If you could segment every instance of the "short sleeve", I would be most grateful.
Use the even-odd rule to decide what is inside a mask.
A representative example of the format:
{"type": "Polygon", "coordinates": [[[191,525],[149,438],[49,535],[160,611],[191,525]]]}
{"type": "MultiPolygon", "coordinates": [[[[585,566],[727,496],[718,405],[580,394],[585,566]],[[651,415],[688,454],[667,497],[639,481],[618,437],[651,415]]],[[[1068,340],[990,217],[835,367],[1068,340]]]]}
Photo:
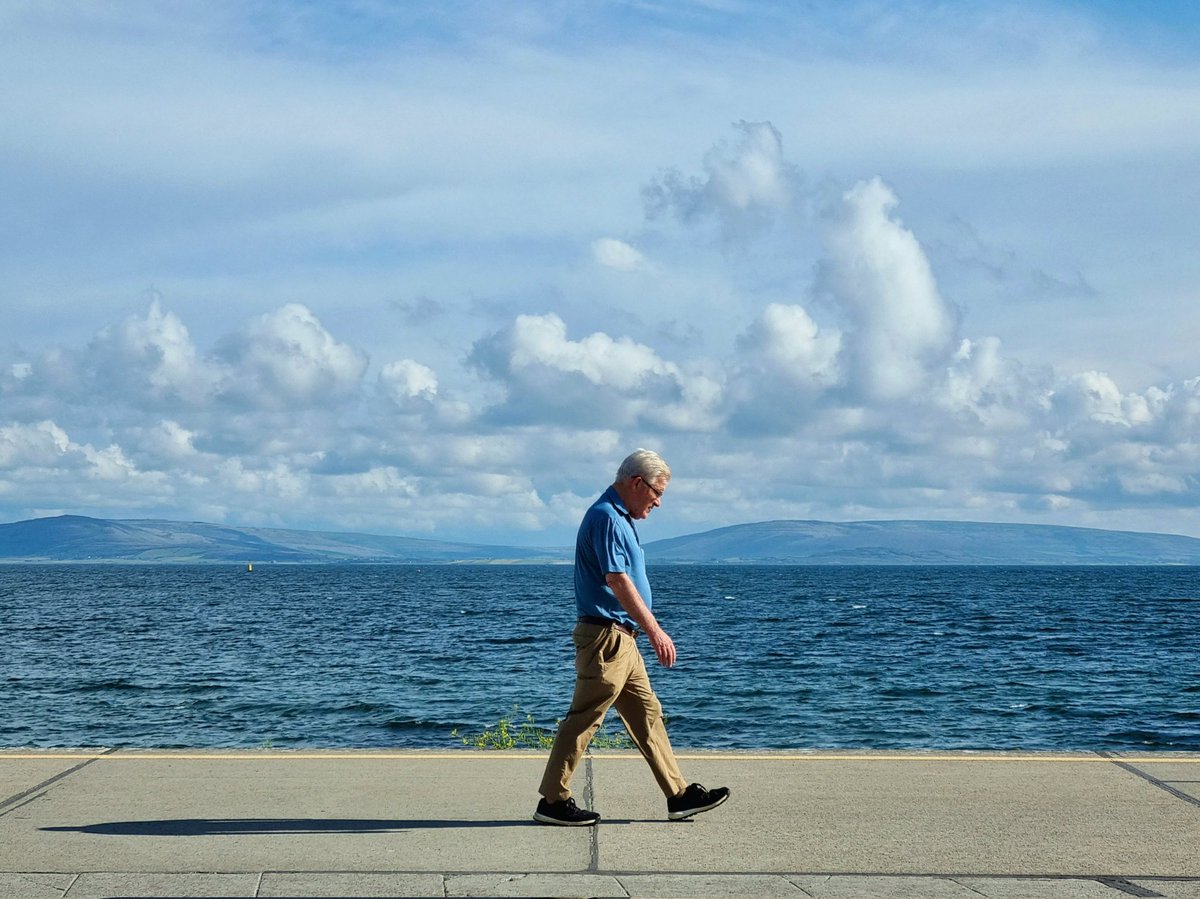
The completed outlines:
{"type": "Polygon", "coordinates": [[[602,574],[617,573],[628,573],[631,565],[624,538],[615,520],[606,515],[592,533],[593,548],[602,574]]]}

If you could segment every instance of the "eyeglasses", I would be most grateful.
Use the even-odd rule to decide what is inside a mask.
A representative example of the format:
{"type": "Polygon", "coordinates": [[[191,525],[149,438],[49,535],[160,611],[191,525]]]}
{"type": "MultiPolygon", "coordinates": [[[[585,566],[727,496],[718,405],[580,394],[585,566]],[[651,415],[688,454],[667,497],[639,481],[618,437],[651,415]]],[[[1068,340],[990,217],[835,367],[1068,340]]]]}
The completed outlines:
{"type": "Polygon", "coordinates": [[[655,494],[656,498],[660,500],[663,497],[665,490],[661,490],[655,487],[643,477],[639,476],[639,478],[646,487],[655,494]]]}

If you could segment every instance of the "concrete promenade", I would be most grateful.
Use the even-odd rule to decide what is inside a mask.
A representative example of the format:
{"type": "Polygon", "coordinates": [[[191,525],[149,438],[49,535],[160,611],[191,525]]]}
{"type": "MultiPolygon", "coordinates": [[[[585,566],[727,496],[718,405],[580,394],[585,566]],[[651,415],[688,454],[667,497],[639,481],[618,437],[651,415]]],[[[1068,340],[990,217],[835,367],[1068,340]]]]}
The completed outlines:
{"type": "Polygon", "coordinates": [[[30,751],[0,750],[0,896],[24,899],[138,896],[497,896],[1012,897],[1121,899],[1126,896],[1200,897],[1200,754],[1102,755],[957,753],[680,753],[687,779],[732,787],[732,799],[719,809],[682,823],[665,821],[665,803],[640,757],[598,752],[578,771],[576,797],[605,816],[597,828],[552,828],[531,823],[544,754],[480,752],[308,752],[30,751]]]}

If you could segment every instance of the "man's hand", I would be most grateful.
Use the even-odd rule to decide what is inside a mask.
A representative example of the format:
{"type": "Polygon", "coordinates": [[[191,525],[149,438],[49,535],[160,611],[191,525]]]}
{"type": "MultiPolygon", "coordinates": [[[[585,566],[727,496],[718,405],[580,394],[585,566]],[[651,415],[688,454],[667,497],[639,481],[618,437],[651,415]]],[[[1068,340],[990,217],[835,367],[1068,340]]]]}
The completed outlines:
{"type": "Polygon", "coordinates": [[[674,665],[676,658],[676,648],[670,636],[663,629],[659,628],[646,634],[661,664],[668,669],[674,665]]]}
{"type": "Polygon", "coordinates": [[[676,659],[676,648],[670,636],[662,629],[638,592],[631,578],[626,573],[608,573],[606,577],[606,581],[620,604],[629,614],[634,621],[647,635],[661,664],[665,667],[672,667],[676,659]]]}

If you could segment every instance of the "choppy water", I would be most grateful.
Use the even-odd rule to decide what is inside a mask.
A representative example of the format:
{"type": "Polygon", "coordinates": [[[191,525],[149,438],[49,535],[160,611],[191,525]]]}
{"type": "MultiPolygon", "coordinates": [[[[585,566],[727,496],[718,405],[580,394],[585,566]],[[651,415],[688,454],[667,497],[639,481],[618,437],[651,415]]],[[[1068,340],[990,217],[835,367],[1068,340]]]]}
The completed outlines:
{"type": "MultiPolygon", "coordinates": [[[[251,574],[236,566],[0,566],[0,746],[309,747],[456,747],[451,730],[479,731],[516,705],[547,727],[566,711],[573,681],[571,570],[564,566],[261,566],[251,574]]],[[[699,748],[859,748],[1200,750],[1200,568],[927,568],[654,566],[650,570],[658,616],[679,646],[679,663],[671,671],[649,664],[676,746],[699,748]]]]}

